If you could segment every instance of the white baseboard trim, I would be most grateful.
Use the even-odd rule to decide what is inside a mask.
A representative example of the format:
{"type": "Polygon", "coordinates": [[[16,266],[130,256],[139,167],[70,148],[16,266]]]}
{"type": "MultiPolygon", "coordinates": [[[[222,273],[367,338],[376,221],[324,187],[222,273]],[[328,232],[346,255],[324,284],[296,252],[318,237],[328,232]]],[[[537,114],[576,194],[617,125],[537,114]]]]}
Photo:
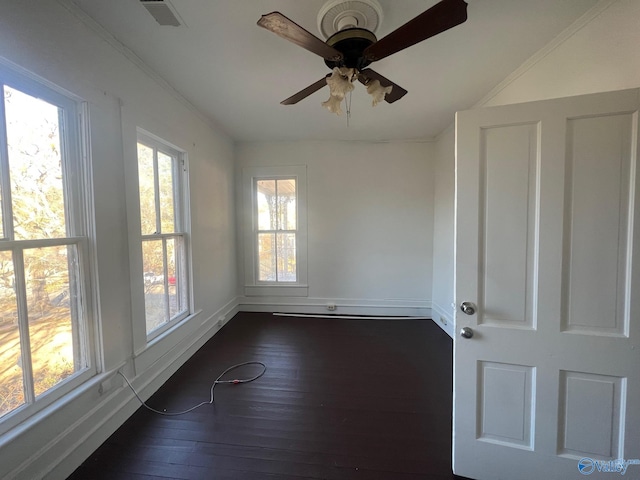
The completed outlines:
{"type": "Polygon", "coordinates": [[[402,316],[431,317],[431,301],[406,299],[382,299],[378,300],[364,299],[307,298],[291,297],[253,297],[241,296],[237,298],[239,311],[315,314],[357,315],[378,316],[402,316]],[[328,308],[335,305],[335,309],[328,308]]]}
{"type": "Polygon", "coordinates": [[[432,317],[434,322],[444,331],[452,338],[454,337],[455,321],[451,309],[446,309],[434,302],[432,304],[432,317]]]}

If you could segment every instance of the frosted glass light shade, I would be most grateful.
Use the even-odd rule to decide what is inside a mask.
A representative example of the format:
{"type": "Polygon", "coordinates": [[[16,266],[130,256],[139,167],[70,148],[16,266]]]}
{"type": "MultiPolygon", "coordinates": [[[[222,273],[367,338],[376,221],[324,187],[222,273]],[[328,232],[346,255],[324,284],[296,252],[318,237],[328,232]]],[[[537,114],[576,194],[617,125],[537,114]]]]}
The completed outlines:
{"type": "Polygon", "coordinates": [[[343,67],[342,68],[334,67],[331,76],[326,79],[328,85],[332,96],[337,97],[341,99],[345,97],[345,95],[354,89],[353,81],[356,75],[355,69],[351,69],[343,67]]]}
{"type": "Polygon", "coordinates": [[[342,98],[331,95],[327,101],[322,102],[322,106],[328,109],[329,111],[338,115],[342,114],[341,104],[342,98]]]}
{"type": "Polygon", "coordinates": [[[386,95],[392,91],[392,86],[383,87],[377,79],[370,82],[367,86],[367,92],[371,95],[372,99],[372,106],[376,106],[379,102],[383,101],[386,95]]]}

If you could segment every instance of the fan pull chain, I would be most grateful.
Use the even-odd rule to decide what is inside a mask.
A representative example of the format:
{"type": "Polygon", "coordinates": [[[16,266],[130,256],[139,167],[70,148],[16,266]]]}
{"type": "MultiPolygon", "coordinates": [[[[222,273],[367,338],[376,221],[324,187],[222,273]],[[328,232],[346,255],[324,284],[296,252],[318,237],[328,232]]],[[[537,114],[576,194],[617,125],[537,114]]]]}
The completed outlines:
{"type": "Polygon", "coordinates": [[[349,127],[351,115],[351,106],[352,92],[348,92],[348,99],[347,101],[347,96],[345,96],[345,100],[346,118],[347,127],[349,127]]]}

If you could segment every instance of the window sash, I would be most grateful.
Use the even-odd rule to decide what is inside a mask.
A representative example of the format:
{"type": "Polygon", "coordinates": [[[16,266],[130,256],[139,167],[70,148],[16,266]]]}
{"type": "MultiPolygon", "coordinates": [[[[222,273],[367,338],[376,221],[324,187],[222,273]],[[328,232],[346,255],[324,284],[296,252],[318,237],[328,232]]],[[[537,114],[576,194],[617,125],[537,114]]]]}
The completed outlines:
{"type": "Polygon", "coordinates": [[[11,255],[14,279],[17,322],[20,348],[17,362],[22,372],[23,403],[7,411],[0,415],[0,434],[17,424],[39,409],[43,408],[75,387],[95,373],[96,369],[91,355],[90,340],[89,315],[86,284],[86,267],[88,255],[88,239],[84,237],[0,242],[0,252],[7,252],[11,255]],[[32,348],[32,340],[36,332],[31,321],[34,311],[28,300],[30,290],[27,284],[27,275],[25,267],[25,255],[36,250],[54,247],[76,247],[67,260],[67,271],[62,271],[66,276],[67,296],[69,303],[66,321],[69,322],[70,347],[72,354],[73,371],[63,375],[52,373],[49,378],[55,382],[49,386],[41,380],[36,380],[36,374],[41,375],[48,372],[47,368],[34,371],[35,353],[32,348]]]}
{"type": "Polygon", "coordinates": [[[181,206],[183,191],[181,176],[181,169],[186,172],[182,153],[167,146],[145,134],[139,133],[137,143],[141,144],[153,150],[153,174],[155,217],[155,223],[156,227],[153,234],[183,233],[184,229],[183,214],[181,206]],[[163,232],[162,223],[161,192],[158,153],[163,154],[173,159],[171,173],[172,171],[173,209],[173,219],[174,227],[172,232],[163,232]]]}
{"type": "Polygon", "coordinates": [[[165,235],[148,235],[143,237],[143,243],[148,242],[161,242],[162,272],[150,279],[145,276],[145,311],[147,335],[152,338],[158,335],[174,324],[185,318],[189,315],[189,306],[187,293],[186,244],[185,234],[167,234],[165,235]],[[173,242],[174,267],[172,272],[169,267],[170,260],[168,244],[172,240],[173,242]]]}

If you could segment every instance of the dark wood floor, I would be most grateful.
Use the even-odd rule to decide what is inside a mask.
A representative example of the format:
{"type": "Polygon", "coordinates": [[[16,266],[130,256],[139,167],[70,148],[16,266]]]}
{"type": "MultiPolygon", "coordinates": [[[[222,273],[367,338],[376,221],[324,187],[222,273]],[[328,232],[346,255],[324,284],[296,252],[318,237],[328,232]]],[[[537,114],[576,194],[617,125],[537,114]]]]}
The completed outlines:
{"type": "MultiPolygon", "coordinates": [[[[214,405],[206,405],[184,416],[164,417],[141,408],[68,478],[73,479],[358,479],[459,479],[451,473],[452,340],[431,321],[423,320],[351,320],[279,317],[268,314],[240,313],[183,366],[148,402],[154,408],[178,412],[209,398],[210,383],[228,366],[247,361],[261,361],[268,367],[264,377],[244,385],[217,385],[214,405]]],[[[261,370],[256,366],[245,366],[229,375],[233,378],[250,377],[261,370]]]]}

